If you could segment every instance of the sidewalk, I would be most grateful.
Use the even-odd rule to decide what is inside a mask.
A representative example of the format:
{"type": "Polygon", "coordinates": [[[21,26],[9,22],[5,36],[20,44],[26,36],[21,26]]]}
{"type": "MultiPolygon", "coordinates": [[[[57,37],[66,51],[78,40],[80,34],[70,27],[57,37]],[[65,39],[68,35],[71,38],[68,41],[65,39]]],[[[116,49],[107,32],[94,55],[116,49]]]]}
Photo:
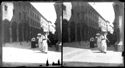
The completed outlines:
{"type": "Polygon", "coordinates": [[[84,48],[84,45],[80,46],[79,43],[75,42],[73,43],[71,43],[67,44],[69,43],[64,44],[65,46],[63,48],[63,58],[64,66],[116,66],[123,65],[123,57],[120,55],[123,53],[114,51],[112,47],[108,47],[109,50],[108,50],[106,54],[102,53],[99,52],[97,48],[91,48],[91,50],[88,46],[88,49],[86,45],[84,48]]]}

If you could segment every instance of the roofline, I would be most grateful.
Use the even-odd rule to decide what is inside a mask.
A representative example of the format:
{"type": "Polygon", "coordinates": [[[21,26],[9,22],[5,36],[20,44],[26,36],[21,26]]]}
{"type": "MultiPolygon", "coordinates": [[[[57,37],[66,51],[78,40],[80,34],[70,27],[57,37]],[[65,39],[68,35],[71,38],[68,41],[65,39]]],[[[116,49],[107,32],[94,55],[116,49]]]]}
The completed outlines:
{"type": "Polygon", "coordinates": [[[29,2],[28,2],[33,8],[34,9],[35,9],[36,13],[37,11],[39,15],[48,22],[48,21],[37,9],[29,2]]]}
{"type": "Polygon", "coordinates": [[[89,5],[100,17],[106,22],[108,21],[104,19],[93,7],[89,4],[89,5]]]}

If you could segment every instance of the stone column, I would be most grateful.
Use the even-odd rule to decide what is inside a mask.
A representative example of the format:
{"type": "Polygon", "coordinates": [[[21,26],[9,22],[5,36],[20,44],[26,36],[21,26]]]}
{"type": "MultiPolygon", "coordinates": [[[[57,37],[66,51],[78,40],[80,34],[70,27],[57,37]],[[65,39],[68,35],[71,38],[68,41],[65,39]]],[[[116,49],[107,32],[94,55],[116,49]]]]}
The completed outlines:
{"type": "Polygon", "coordinates": [[[70,36],[71,32],[70,34],[70,22],[68,22],[68,42],[70,42],[71,41],[70,36]]]}
{"type": "Polygon", "coordinates": [[[19,42],[19,26],[17,22],[17,27],[16,31],[17,37],[17,42],[19,42]]]}
{"type": "Polygon", "coordinates": [[[60,40],[58,41],[62,41],[62,16],[60,16],[60,40]]]}
{"type": "Polygon", "coordinates": [[[4,24],[3,20],[1,24],[0,22],[0,27],[2,31],[1,34],[1,38],[2,36],[1,41],[2,39],[2,43],[3,45],[5,41],[4,40],[4,33],[5,33],[4,28],[4,24]]]}
{"type": "Polygon", "coordinates": [[[77,43],[77,23],[75,21],[75,40],[77,43]]]}
{"type": "Polygon", "coordinates": [[[24,40],[24,25],[20,26],[22,27],[21,31],[22,29],[22,43],[24,40]]]}
{"type": "Polygon", "coordinates": [[[10,28],[9,26],[10,34],[10,44],[12,41],[12,22],[10,22],[10,28]]]}
{"type": "Polygon", "coordinates": [[[123,21],[123,17],[121,16],[119,16],[119,35],[118,33],[119,37],[119,41],[118,39],[119,43],[117,45],[117,49],[118,51],[122,51],[124,43],[124,30],[123,26],[124,28],[123,23],[124,25],[123,21]]]}
{"type": "Polygon", "coordinates": [[[80,32],[81,42],[83,40],[82,31],[82,21],[80,24],[80,32]]]}
{"type": "Polygon", "coordinates": [[[115,21],[117,25],[115,25],[119,27],[117,28],[119,32],[116,33],[118,34],[116,34],[118,39],[115,45],[117,45],[117,51],[122,51],[123,50],[124,42],[124,4],[122,3],[115,3],[114,8],[116,18],[115,21]]]}

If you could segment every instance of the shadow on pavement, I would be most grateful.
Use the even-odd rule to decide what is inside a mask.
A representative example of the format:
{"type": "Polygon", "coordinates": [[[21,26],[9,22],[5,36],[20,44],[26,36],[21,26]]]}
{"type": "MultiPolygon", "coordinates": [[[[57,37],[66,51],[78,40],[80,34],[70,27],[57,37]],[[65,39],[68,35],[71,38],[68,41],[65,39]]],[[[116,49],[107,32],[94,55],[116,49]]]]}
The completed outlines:
{"type": "Polygon", "coordinates": [[[69,43],[63,43],[63,47],[70,47],[83,49],[90,49],[89,44],[89,42],[73,42],[69,43]]]}
{"type": "Polygon", "coordinates": [[[25,63],[19,62],[15,62],[11,63],[13,62],[9,63],[11,62],[5,62],[7,63],[4,62],[2,66],[3,67],[60,67],[62,65],[56,65],[43,63],[26,63],[24,62],[25,63]]]}
{"type": "Polygon", "coordinates": [[[95,53],[103,53],[101,52],[92,52],[95,53]]]}
{"type": "MultiPolygon", "coordinates": [[[[85,49],[98,50],[97,46],[93,47],[95,48],[90,48],[90,44],[87,40],[87,42],[82,41],[84,42],[75,42],[67,43],[63,43],[63,47],[71,47],[76,48],[85,49]]],[[[110,51],[116,51],[113,45],[109,46],[111,47],[107,47],[107,50],[110,51]]]]}

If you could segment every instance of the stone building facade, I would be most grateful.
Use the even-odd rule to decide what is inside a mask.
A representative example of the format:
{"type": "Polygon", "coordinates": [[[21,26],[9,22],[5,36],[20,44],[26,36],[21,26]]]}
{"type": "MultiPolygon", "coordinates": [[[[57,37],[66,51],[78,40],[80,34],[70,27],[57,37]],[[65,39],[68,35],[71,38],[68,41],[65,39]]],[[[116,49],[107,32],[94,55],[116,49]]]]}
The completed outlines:
{"type": "Polygon", "coordinates": [[[32,37],[36,37],[37,35],[37,33],[42,33],[43,31],[43,29],[41,27],[41,19],[45,19],[46,20],[39,12],[40,11],[38,11],[28,2],[24,2],[18,1],[20,2],[3,2],[2,5],[3,22],[2,23],[3,26],[2,29],[3,27],[2,32],[2,37],[3,35],[2,39],[4,43],[9,42],[13,42],[26,41],[30,41],[32,37]]]}
{"type": "Polygon", "coordinates": [[[89,2],[71,2],[72,6],[71,13],[72,11],[71,15],[71,19],[68,21],[64,19],[63,18],[63,22],[62,26],[63,30],[62,33],[63,31],[62,37],[63,35],[63,42],[69,42],[84,41],[89,41],[90,37],[92,37],[96,35],[96,33],[100,32],[101,31],[107,31],[106,23],[107,23],[105,19],[89,4],[87,3],[89,2]]]}

